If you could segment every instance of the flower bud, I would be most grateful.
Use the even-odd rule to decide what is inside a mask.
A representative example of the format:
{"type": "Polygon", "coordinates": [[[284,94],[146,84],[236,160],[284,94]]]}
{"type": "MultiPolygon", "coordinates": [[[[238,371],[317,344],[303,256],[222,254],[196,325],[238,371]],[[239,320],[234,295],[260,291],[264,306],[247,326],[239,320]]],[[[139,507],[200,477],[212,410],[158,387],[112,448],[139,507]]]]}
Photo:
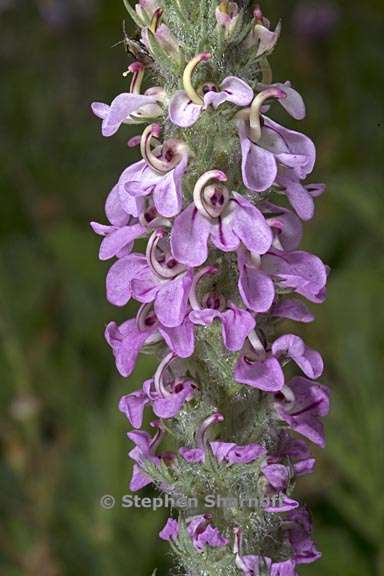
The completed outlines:
{"type": "Polygon", "coordinates": [[[225,37],[230,38],[232,34],[238,20],[239,16],[239,11],[237,3],[227,0],[221,0],[220,4],[216,9],[216,19],[219,27],[224,29],[225,37]]]}

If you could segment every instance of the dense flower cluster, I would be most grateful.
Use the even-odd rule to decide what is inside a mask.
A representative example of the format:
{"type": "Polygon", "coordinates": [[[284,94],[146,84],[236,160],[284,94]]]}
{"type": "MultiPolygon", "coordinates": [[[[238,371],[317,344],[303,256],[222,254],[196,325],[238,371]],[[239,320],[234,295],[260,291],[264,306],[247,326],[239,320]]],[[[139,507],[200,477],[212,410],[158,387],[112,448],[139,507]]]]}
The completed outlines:
{"type": "Polygon", "coordinates": [[[295,121],[305,118],[305,102],[289,83],[273,83],[267,58],[279,38],[280,26],[273,31],[259,8],[226,0],[201,2],[207,22],[199,40],[188,34],[187,14],[191,28],[201,16],[185,2],[140,1],[135,10],[126,5],[141,30],[141,57],[127,69],[131,77],[130,90],[117,96],[110,105],[94,102],[92,110],[102,121],[102,134],[109,138],[124,124],[145,124],[141,135],[130,139],[129,146],[139,145],[142,159],[126,168],[107,198],[105,210],[109,225],[91,223],[95,232],[102,236],[100,260],[116,259],[107,273],[106,287],[108,302],[123,307],[133,298],[140,304],[136,317],[119,325],[111,321],[104,333],[122,377],[131,376],[140,351],[151,351],[160,358],[154,377],[121,399],[119,408],[135,429],[127,434],[134,446],[129,455],[134,463],[130,489],[135,491],[151,483],[171,494],[200,497],[210,491],[234,495],[280,496],[279,500],[258,510],[180,511],[179,519],[170,518],[159,536],[171,544],[187,574],[229,574],[294,576],[298,564],[313,562],[320,556],[312,541],[310,515],[290,496],[295,478],[313,471],[315,461],[302,437],[324,447],[322,419],[329,410],[329,391],[316,381],[323,373],[323,358],[296,335],[282,331],[281,321],[311,322],[314,317],[301,297],[313,303],[324,302],[328,270],[318,257],[299,249],[303,223],[314,215],[314,198],[323,193],[324,185],[305,183],[315,165],[315,147],[309,138],[270,119],[272,104],[277,101],[295,121]],[[242,52],[236,75],[227,74],[234,45],[242,52]],[[146,408],[155,414],[153,435],[141,429],[146,408]],[[142,89],[144,80],[164,77],[164,84],[142,89]],[[172,451],[160,451],[168,430],[173,438],[172,451]],[[146,254],[135,251],[135,240],[147,238],[146,254]],[[241,73],[252,53],[256,72],[241,73]]]}

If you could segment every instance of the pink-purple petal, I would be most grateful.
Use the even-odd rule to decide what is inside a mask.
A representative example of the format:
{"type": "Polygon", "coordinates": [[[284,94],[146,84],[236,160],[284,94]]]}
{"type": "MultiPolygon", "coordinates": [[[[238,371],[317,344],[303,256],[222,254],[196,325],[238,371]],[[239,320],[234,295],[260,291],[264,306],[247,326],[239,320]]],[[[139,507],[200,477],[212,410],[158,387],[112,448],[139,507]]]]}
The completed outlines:
{"type": "Polygon", "coordinates": [[[171,246],[173,255],[177,261],[188,266],[193,267],[199,266],[205,262],[208,256],[208,240],[211,230],[211,226],[208,220],[201,215],[192,202],[176,219],[173,225],[171,237],[171,246]]]}
{"type": "Polygon", "coordinates": [[[246,339],[254,328],[256,324],[255,320],[250,313],[233,305],[221,315],[222,323],[222,331],[224,344],[227,349],[233,352],[239,351],[243,346],[246,339]]]}
{"type": "Polygon", "coordinates": [[[169,117],[172,123],[183,128],[187,128],[193,125],[198,119],[202,110],[202,106],[193,103],[184,91],[178,91],[172,98],[169,105],[169,117]]]}
{"type": "Polygon", "coordinates": [[[245,185],[249,190],[257,192],[262,192],[271,187],[275,180],[277,173],[277,164],[273,153],[252,142],[248,137],[244,126],[240,122],[239,131],[242,153],[242,171],[243,181],[245,185]]]}
{"type": "Polygon", "coordinates": [[[251,387],[260,389],[267,392],[276,392],[281,390],[284,385],[284,375],[279,362],[273,357],[251,363],[243,357],[238,362],[235,371],[235,378],[237,382],[251,386],[251,387]]]}
{"type": "Polygon", "coordinates": [[[183,321],[187,312],[188,300],[193,280],[193,276],[191,272],[180,275],[173,280],[165,283],[159,289],[155,303],[155,312],[160,321],[163,325],[171,328],[179,326],[183,321]]]}
{"type": "Polygon", "coordinates": [[[110,234],[107,235],[101,243],[99,255],[100,260],[107,260],[118,255],[121,250],[132,243],[136,239],[143,235],[146,231],[144,227],[138,223],[131,226],[126,226],[119,228],[110,234]]]}
{"type": "Polygon", "coordinates": [[[127,304],[132,295],[131,282],[135,277],[147,264],[145,256],[138,254],[131,254],[114,262],[107,275],[106,282],[107,298],[109,302],[117,306],[123,306],[127,304]]]}
{"type": "Polygon", "coordinates": [[[262,213],[244,197],[234,191],[233,196],[237,206],[233,218],[233,230],[247,248],[252,252],[259,254],[265,254],[269,249],[272,242],[272,234],[271,229],[268,225],[262,213]]]}

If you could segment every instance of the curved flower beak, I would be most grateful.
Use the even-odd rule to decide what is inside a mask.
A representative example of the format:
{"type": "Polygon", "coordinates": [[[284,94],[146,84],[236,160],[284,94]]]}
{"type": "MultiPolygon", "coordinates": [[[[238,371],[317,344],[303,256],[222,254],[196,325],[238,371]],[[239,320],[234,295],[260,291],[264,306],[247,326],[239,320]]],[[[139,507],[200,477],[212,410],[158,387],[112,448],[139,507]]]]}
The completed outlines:
{"type": "Polygon", "coordinates": [[[193,85],[192,80],[192,76],[195,69],[201,62],[205,62],[209,60],[211,56],[209,53],[205,52],[197,55],[188,63],[184,70],[183,77],[183,84],[185,92],[193,103],[203,107],[204,102],[197,92],[193,85]]]}

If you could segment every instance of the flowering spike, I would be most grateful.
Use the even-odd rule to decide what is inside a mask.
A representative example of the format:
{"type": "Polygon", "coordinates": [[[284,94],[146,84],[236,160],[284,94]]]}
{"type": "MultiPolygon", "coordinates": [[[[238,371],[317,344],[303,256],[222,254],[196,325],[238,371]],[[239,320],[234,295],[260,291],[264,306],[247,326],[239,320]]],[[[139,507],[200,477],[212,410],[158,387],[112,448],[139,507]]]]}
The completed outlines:
{"type": "Polygon", "coordinates": [[[169,542],[184,574],[228,576],[257,574],[295,576],[300,565],[316,561],[321,556],[312,541],[310,515],[291,495],[296,478],[312,472],[315,462],[306,441],[323,448],[325,441],[322,419],[329,411],[329,389],[318,382],[324,367],[320,354],[292,332],[285,333],[283,321],[308,323],[315,319],[303,300],[319,304],[325,300],[329,269],[319,258],[300,249],[304,221],[313,218],[316,198],[324,191],[324,185],[304,182],[314,169],[316,150],[311,140],[302,133],[278,124],[270,116],[268,101],[274,97],[295,121],[305,119],[305,103],[289,82],[272,84],[272,73],[268,58],[279,38],[280,24],[273,30],[258,4],[253,13],[231,0],[205,0],[198,9],[189,1],[139,0],[134,9],[126,2],[128,11],[141,29],[142,50],[125,75],[132,74],[130,90],[117,96],[110,105],[95,101],[91,109],[102,122],[102,134],[108,138],[124,124],[145,124],[142,134],[129,139],[128,146],[140,146],[142,158],[125,169],[105,201],[107,224],[91,223],[93,230],[101,237],[100,260],[115,259],[107,275],[107,299],[120,308],[133,299],[141,305],[135,317],[119,325],[110,321],[104,333],[122,377],[130,376],[142,350],[157,357],[157,369],[139,390],[129,391],[120,400],[119,409],[134,429],[127,435],[134,445],[128,456],[134,461],[130,490],[135,491],[153,483],[167,494],[176,494],[197,503],[187,509],[176,506],[179,518],[170,518],[159,535],[169,542]],[[146,410],[154,413],[153,433],[141,430],[146,410]],[[141,93],[144,71],[148,68],[156,84],[141,93]],[[207,498],[231,498],[230,506],[213,502],[208,513],[207,498]],[[169,434],[172,452],[161,452],[161,441],[169,434]],[[210,60],[210,66],[198,72],[196,86],[192,78],[199,64],[210,60]],[[145,253],[135,250],[136,239],[147,241],[145,253]],[[287,202],[281,205],[273,200],[283,195],[287,202]],[[227,74],[235,65],[239,75],[227,74]]]}

